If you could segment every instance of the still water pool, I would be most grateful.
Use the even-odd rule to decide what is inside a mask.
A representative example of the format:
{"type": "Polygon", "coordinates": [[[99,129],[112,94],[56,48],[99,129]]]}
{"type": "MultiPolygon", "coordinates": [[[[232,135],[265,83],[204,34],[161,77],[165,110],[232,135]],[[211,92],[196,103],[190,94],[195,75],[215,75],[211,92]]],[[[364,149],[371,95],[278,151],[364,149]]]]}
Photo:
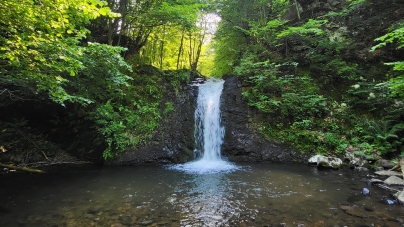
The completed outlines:
{"type": "Polygon", "coordinates": [[[373,186],[368,186],[361,175],[350,170],[340,171],[322,170],[304,165],[284,164],[238,164],[240,168],[232,172],[225,172],[202,174],[182,172],[167,166],[85,167],[60,169],[43,174],[9,174],[0,176],[0,226],[128,226],[309,226],[403,226],[404,209],[402,205],[388,205],[385,199],[391,199],[388,192],[373,186]],[[371,196],[364,196],[360,193],[365,186],[371,190],[371,196]]]}

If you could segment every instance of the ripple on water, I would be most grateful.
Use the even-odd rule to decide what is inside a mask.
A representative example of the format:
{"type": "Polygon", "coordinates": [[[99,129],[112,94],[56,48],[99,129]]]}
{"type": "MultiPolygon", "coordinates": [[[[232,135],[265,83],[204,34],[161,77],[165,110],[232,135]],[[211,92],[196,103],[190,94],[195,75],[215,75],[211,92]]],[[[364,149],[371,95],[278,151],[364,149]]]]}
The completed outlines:
{"type": "Polygon", "coordinates": [[[211,174],[224,172],[227,173],[233,172],[241,169],[241,167],[235,165],[235,164],[222,160],[214,160],[216,161],[203,160],[203,159],[198,161],[190,162],[183,164],[172,165],[168,167],[168,168],[172,170],[176,170],[192,174],[211,174]]]}

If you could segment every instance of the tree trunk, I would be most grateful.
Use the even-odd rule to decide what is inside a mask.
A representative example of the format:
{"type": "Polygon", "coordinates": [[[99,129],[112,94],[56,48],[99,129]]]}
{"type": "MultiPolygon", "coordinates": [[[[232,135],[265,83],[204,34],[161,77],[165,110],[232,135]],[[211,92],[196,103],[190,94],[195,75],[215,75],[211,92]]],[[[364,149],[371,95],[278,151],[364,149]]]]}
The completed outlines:
{"type": "Polygon", "coordinates": [[[164,24],[163,29],[163,33],[161,42],[160,51],[160,60],[159,65],[160,63],[160,69],[163,69],[163,62],[164,50],[164,46],[165,34],[166,28],[164,24]]]}
{"type": "Polygon", "coordinates": [[[191,69],[191,71],[196,71],[197,69],[198,64],[201,52],[202,47],[204,40],[205,36],[205,32],[204,32],[201,38],[200,38],[196,53],[194,61],[192,64],[191,69]]]}
{"type": "Polygon", "coordinates": [[[300,12],[299,11],[298,4],[297,0],[295,0],[295,3],[297,15],[299,20],[301,19],[300,12]]]}
{"type": "Polygon", "coordinates": [[[179,68],[181,54],[183,50],[183,46],[184,36],[185,32],[183,30],[180,44],[177,60],[177,65],[176,67],[178,71],[179,68]]]}
{"type": "Polygon", "coordinates": [[[12,165],[5,164],[1,164],[0,162],[0,166],[3,167],[7,168],[12,169],[28,172],[33,173],[44,173],[44,171],[36,169],[29,168],[25,167],[20,167],[12,165]]]}

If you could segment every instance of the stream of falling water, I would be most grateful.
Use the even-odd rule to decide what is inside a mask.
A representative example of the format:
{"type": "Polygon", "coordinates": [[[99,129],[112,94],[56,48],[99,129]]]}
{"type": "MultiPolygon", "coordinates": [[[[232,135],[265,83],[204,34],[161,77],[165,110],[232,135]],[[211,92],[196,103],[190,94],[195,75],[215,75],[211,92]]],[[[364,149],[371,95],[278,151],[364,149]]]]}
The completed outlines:
{"type": "Polygon", "coordinates": [[[200,154],[196,161],[174,166],[173,168],[176,169],[192,173],[197,173],[201,174],[208,173],[213,173],[237,170],[237,166],[222,159],[221,154],[221,146],[223,142],[224,134],[224,128],[221,123],[220,100],[223,88],[224,81],[217,79],[209,79],[203,84],[199,85],[197,103],[197,107],[195,111],[195,134],[196,148],[195,153],[200,154]]]}

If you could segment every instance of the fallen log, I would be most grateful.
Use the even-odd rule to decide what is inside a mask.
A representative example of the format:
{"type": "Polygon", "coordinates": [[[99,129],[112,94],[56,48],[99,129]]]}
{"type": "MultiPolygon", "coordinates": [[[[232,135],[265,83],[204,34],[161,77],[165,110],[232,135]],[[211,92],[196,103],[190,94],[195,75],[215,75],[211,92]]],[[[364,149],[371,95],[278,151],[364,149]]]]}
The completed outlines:
{"type": "Polygon", "coordinates": [[[32,173],[44,173],[44,171],[36,169],[25,167],[20,167],[8,164],[4,164],[0,163],[0,167],[4,167],[6,168],[18,170],[32,173]]]}

